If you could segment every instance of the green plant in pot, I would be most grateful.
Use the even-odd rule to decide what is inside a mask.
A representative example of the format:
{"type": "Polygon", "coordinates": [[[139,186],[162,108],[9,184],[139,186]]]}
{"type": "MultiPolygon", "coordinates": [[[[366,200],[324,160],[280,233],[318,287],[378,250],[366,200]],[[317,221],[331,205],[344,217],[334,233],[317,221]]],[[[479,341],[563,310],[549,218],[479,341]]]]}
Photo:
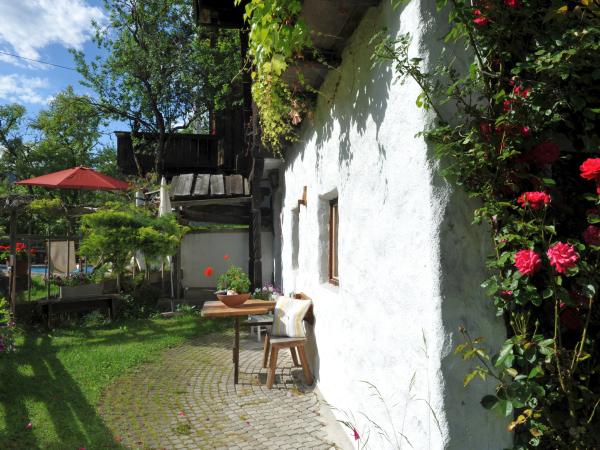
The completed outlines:
{"type": "Polygon", "coordinates": [[[228,306],[234,307],[242,305],[250,296],[250,280],[247,274],[239,267],[231,265],[227,271],[218,278],[217,285],[218,290],[216,294],[218,299],[228,306]]]}

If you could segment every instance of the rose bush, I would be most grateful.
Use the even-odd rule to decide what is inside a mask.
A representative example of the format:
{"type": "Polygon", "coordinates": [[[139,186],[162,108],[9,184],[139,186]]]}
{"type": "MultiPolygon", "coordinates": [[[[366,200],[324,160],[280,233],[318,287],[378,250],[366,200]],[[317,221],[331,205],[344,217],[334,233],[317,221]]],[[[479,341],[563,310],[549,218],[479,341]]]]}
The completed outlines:
{"type": "Polygon", "coordinates": [[[462,42],[472,52],[473,60],[467,74],[447,60],[423,73],[421,59],[412,55],[410,35],[383,39],[376,52],[376,58],[392,62],[400,79],[411,77],[423,90],[416,102],[435,116],[434,123],[423,133],[445,164],[444,174],[481,203],[474,213],[475,223],[487,222],[495,249],[488,263],[491,274],[482,286],[507,325],[508,338],[497,353],[490,355],[482,337],[472,338],[468,330],[461,328],[464,340],[455,350],[467,361],[477,361],[464,378],[465,386],[476,378],[494,378],[497,388],[481,400],[484,407],[513,418],[507,430],[514,434],[514,448],[577,449],[600,448],[600,413],[600,350],[596,347],[600,334],[600,318],[597,307],[600,273],[599,235],[600,179],[600,8],[597,2],[579,2],[528,0],[477,0],[473,2],[437,0],[438,9],[447,11],[452,28],[446,39],[462,42]],[[453,105],[451,114],[440,105],[453,105]],[[597,182],[594,190],[585,180],[597,182]]]}

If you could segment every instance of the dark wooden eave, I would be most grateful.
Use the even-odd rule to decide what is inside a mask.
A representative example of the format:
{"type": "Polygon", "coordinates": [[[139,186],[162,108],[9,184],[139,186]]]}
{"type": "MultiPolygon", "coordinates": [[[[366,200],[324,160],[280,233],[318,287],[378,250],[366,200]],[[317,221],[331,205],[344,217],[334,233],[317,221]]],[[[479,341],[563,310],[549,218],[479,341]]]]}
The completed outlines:
{"type": "MultiPolygon", "coordinates": [[[[311,53],[305,54],[284,74],[284,78],[296,88],[303,89],[297,82],[297,71],[302,72],[303,77],[307,84],[315,89],[319,87],[330,69],[339,65],[343,50],[368,9],[378,5],[381,0],[303,0],[301,16],[310,31],[313,43],[319,57],[315,58],[311,53]]],[[[245,1],[239,6],[235,6],[234,0],[193,0],[196,21],[200,24],[225,28],[243,28],[247,26],[243,19],[245,1]]]]}
{"type": "Polygon", "coordinates": [[[368,9],[379,4],[381,0],[304,0],[301,15],[311,33],[312,41],[318,57],[314,58],[311,54],[307,54],[294,65],[287,70],[283,77],[295,88],[301,89],[297,81],[297,71],[301,72],[306,84],[317,90],[324,80],[329,70],[338,66],[342,58],[342,52],[368,9]]]}
{"type": "Polygon", "coordinates": [[[246,1],[242,1],[239,6],[235,6],[234,0],[193,0],[193,7],[196,23],[207,26],[214,26],[220,28],[228,28],[239,29],[244,27],[244,21],[243,17],[246,1]]]}

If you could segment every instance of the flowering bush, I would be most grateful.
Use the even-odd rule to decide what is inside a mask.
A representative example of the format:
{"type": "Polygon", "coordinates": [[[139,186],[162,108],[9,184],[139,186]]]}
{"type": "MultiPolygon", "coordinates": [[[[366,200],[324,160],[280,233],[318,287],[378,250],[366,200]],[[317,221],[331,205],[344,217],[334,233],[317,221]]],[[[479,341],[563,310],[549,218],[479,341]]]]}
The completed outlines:
{"type": "Polygon", "coordinates": [[[467,74],[446,61],[425,74],[420,59],[409,55],[410,35],[383,39],[374,56],[392,62],[400,78],[411,77],[423,90],[416,103],[435,114],[435,123],[424,133],[440,158],[449,163],[444,174],[481,202],[475,213],[475,223],[487,222],[490,228],[494,251],[488,262],[491,276],[482,286],[507,324],[508,337],[497,354],[489,355],[481,337],[471,338],[467,329],[460,328],[465,341],[455,349],[466,361],[477,361],[463,381],[466,386],[476,377],[496,379],[496,390],[482,399],[482,406],[513,418],[507,430],[514,433],[514,448],[582,449],[600,448],[600,413],[600,351],[596,345],[600,335],[600,318],[597,305],[600,282],[600,211],[600,82],[600,16],[597,2],[579,2],[528,0],[476,0],[472,2],[437,0],[438,9],[447,11],[452,28],[447,38],[466,44],[474,58],[467,74]],[[450,116],[441,109],[443,105],[455,105],[450,116]],[[594,187],[584,180],[595,181],[594,187]]]}
{"type": "Polygon", "coordinates": [[[77,273],[66,276],[51,275],[49,278],[51,282],[59,286],[76,286],[90,284],[94,283],[98,280],[92,275],[81,272],[77,272],[77,273]]]}
{"type": "MultiPolygon", "coordinates": [[[[16,257],[19,259],[25,258],[29,254],[33,255],[36,254],[36,250],[33,248],[28,248],[27,245],[21,242],[17,242],[15,247],[16,253],[16,257]]],[[[0,261],[5,261],[9,259],[10,253],[10,245],[0,246],[0,261]]]]}
{"type": "Polygon", "coordinates": [[[272,300],[282,295],[281,290],[278,288],[270,284],[268,284],[261,288],[256,288],[251,297],[255,299],[268,300],[272,300]]]}

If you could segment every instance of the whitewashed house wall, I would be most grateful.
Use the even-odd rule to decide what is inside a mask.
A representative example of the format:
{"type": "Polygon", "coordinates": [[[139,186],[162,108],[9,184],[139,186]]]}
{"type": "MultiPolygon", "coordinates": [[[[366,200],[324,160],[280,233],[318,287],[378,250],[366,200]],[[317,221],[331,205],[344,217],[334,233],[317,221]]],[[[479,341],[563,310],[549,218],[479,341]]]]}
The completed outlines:
{"type": "MultiPolygon", "coordinates": [[[[474,336],[485,335],[493,349],[503,340],[505,332],[479,285],[485,276],[486,231],[471,225],[473,204],[441,177],[431,148],[417,135],[432,119],[414,104],[421,90],[410,80],[400,84],[390,63],[372,68],[370,39],[375,31],[387,27],[391,33],[412,33],[414,55],[432,59],[439,52],[442,29],[438,26],[433,2],[413,0],[402,9],[393,10],[388,0],[368,12],[345,50],[341,67],[330,73],[322,86],[314,120],[304,125],[300,142],[286,152],[279,192],[275,194],[276,241],[274,248],[281,246],[281,279],[285,292],[302,291],[313,297],[316,322],[311,335],[311,363],[321,392],[341,420],[353,415],[360,434],[369,427],[363,413],[393,435],[392,424],[402,448],[501,449],[511,444],[505,421],[480,407],[479,400],[493,388],[476,381],[465,390],[462,380],[469,366],[451,353],[455,345],[461,341],[457,327],[464,324],[474,336]],[[337,197],[339,205],[339,287],[328,283],[328,226],[329,200],[337,197]],[[392,412],[388,418],[383,405],[362,380],[376,385],[392,412]],[[307,186],[307,206],[297,206],[303,187],[307,186]]],[[[390,444],[371,431],[370,448],[397,448],[394,438],[390,444]]]]}

